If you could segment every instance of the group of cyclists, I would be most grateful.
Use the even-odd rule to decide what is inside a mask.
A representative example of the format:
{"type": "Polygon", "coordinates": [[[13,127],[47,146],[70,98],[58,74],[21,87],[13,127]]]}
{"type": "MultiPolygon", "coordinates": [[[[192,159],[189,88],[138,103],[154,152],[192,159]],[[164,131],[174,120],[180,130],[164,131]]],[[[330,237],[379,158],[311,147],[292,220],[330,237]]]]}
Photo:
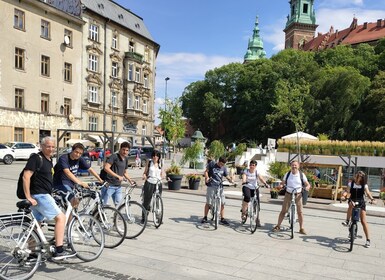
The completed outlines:
{"type": "MultiPolygon", "coordinates": [[[[30,157],[24,169],[23,176],[23,187],[26,199],[32,204],[31,208],[36,218],[41,221],[45,218],[49,220],[55,220],[55,240],[56,252],[53,258],[59,260],[74,256],[76,252],[68,252],[63,248],[65,221],[66,218],[51,196],[53,189],[71,192],[76,184],[88,189],[88,184],[84,182],[76,175],[79,169],[88,170],[101,184],[105,181],[109,182],[109,187],[104,187],[101,192],[103,202],[107,204],[111,197],[114,204],[118,206],[122,199],[122,182],[127,180],[132,184],[136,183],[129,177],[127,158],[130,147],[129,142],[123,142],[118,152],[109,157],[103,167],[105,174],[102,178],[81,156],[86,148],[80,143],[73,145],[70,153],[60,156],[56,165],[53,166],[52,157],[55,150],[55,140],[51,137],[44,137],[40,143],[41,151],[37,154],[30,157]]],[[[292,161],[290,171],[283,177],[282,186],[286,186],[285,195],[276,226],[271,230],[275,232],[280,231],[282,222],[291,202],[291,194],[294,190],[296,194],[296,203],[300,228],[299,233],[306,234],[304,227],[302,196],[302,189],[309,190],[310,185],[306,176],[300,169],[300,164],[296,161],[292,161]]],[[[355,176],[344,196],[350,193],[349,204],[346,220],[343,224],[347,226],[350,219],[354,201],[359,201],[361,209],[361,221],[366,237],[366,247],[370,246],[369,232],[366,215],[365,195],[374,200],[366,183],[366,175],[360,170],[355,176]]],[[[207,216],[211,203],[212,198],[217,188],[221,186],[223,177],[227,178],[231,183],[233,178],[228,174],[226,166],[227,159],[221,156],[217,162],[212,161],[207,164],[204,175],[207,187],[206,198],[202,223],[207,223],[207,216]]],[[[148,212],[152,194],[155,189],[157,182],[166,177],[161,162],[161,155],[159,151],[154,150],[145,168],[142,176],[145,183],[143,189],[143,205],[148,212]]],[[[268,187],[266,180],[256,171],[257,162],[252,160],[248,168],[242,173],[242,187],[243,199],[241,207],[241,221],[246,218],[248,204],[252,196],[256,193],[259,200],[258,180],[268,187]]],[[[224,214],[225,195],[222,188],[221,192],[222,202],[220,214],[220,222],[225,225],[229,225],[224,214]]],[[[70,202],[75,208],[79,203],[73,195],[70,202]]],[[[261,225],[258,219],[257,224],[261,225]]]]}

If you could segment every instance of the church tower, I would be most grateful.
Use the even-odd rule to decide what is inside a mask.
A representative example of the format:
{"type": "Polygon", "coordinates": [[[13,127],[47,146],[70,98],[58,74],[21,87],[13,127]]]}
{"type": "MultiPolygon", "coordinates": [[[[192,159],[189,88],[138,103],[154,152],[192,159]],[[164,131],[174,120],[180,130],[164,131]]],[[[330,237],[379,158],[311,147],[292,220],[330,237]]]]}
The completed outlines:
{"type": "Polygon", "coordinates": [[[247,52],[246,53],[244,57],[244,63],[250,62],[251,61],[266,57],[266,53],[264,50],[263,43],[259,33],[260,29],[259,28],[258,16],[256,17],[255,26],[253,32],[253,36],[249,39],[247,52]]]}
{"type": "Polygon", "coordinates": [[[314,38],[316,27],[317,29],[314,7],[314,0],[289,0],[291,12],[287,17],[287,21],[285,29],[283,30],[285,33],[285,49],[291,48],[298,49],[300,45],[314,38]]]}

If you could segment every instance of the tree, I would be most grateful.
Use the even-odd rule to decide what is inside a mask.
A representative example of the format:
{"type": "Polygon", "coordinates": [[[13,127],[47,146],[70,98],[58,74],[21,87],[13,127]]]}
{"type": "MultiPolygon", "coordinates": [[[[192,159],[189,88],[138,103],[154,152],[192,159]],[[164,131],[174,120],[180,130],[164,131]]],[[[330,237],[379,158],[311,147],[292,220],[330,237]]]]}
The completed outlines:
{"type": "Polygon", "coordinates": [[[174,157],[175,159],[176,148],[177,142],[184,136],[185,130],[185,123],[183,119],[183,113],[179,99],[175,99],[174,101],[166,100],[166,109],[160,109],[159,112],[162,121],[161,126],[165,132],[167,140],[173,145],[174,149],[174,157]]]}
{"type": "Polygon", "coordinates": [[[217,140],[215,140],[211,142],[209,148],[208,155],[211,159],[215,160],[219,159],[219,157],[224,155],[225,151],[225,149],[224,145],[221,141],[217,140]]]}

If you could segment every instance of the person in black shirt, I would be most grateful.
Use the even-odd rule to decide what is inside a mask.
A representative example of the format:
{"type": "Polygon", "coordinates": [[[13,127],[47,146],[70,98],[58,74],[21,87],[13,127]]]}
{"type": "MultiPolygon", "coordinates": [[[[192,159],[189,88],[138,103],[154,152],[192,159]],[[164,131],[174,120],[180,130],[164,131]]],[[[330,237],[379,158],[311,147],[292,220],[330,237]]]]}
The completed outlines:
{"type": "Polygon", "coordinates": [[[53,258],[55,260],[59,260],[73,256],[77,253],[70,253],[63,250],[63,246],[65,226],[66,218],[57,205],[51,195],[53,182],[53,166],[51,157],[55,149],[54,140],[52,137],[44,137],[41,142],[41,153],[30,156],[23,173],[23,187],[26,198],[32,205],[31,208],[36,219],[40,222],[45,218],[49,220],[55,220],[55,238],[56,252],[53,258]]]}

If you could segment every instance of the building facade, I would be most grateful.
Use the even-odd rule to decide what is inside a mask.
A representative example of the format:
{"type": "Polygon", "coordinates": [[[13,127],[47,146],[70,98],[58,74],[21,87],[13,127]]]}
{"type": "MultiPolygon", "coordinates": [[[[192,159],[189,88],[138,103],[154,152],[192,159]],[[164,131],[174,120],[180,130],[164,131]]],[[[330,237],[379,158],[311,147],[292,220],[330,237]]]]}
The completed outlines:
{"type": "Polygon", "coordinates": [[[85,23],[83,27],[83,63],[82,76],[83,80],[82,89],[82,112],[83,116],[82,123],[83,128],[89,130],[92,137],[92,131],[111,131],[122,133],[122,137],[129,140],[134,145],[142,145],[149,144],[148,139],[153,138],[154,125],[155,62],[160,46],[153,40],[142,19],[130,11],[112,1],[98,0],[82,0],[82,18],[85,23]]]}
{"type": "MultiPolygon", "coordinates": [[[[36,143],[44,136],[56,136],[56,130],[60,128],[81,129],[81,77],[75,73],[80,73],[82,66],[81,60],[82,48],[82,27],[84,23],[80,17],[80,2],[76,5],[62,5],[61,10],[42,1],[24,1],[0,0],[0,18],[2,18],[2,26],[0,44],[0,142],[15,141],[24,141],[36,143]]],[[[69,4],[77,1],[65,1],[69,4]]]]}
{"type": "Polygon", "coordinates": [[[287,17],[286,27],[283,31],[285,32],[285,49],[292,48],[297,49],[305,42],[309,41],[314,38],[316,28],[319,26],[316,23],[316,18],[314,8],[314,0],[289,0],[290,8],[290,13],[287,17]]]}

